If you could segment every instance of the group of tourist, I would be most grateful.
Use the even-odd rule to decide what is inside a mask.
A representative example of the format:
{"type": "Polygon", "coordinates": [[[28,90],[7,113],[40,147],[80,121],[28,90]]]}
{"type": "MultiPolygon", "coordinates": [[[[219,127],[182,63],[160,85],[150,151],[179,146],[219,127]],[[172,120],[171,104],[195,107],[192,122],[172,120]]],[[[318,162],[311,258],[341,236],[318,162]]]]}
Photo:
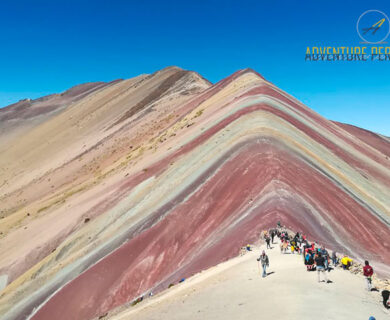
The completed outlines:
{"type": "MultiPolygon", "coordinates": [[[[298,232],[291,236],[286,229],[281,227],[280,224],[275,228],[263,232],[263,239],[265,240],[267,249],[272,249],[272,244],[274,244],[274,238],[277,237],[280,239],[280,249],[281,253],[286,253],[290,251],[293,254],[298,254],[302,255],[304,263],[308,271],[317,271],[318,282],[321,282],[321,275],[326,284],[331,282],[328,278],[327,273],[340,265],[344,270],[348,270],[353,266],[353,261],[348,255],[344,254],[340,259],[335,250],[330,254],[324,246],[319,246],[314,242],[310,243],[302,233],[298,232]]],[[[365,278],[366,288],[369,291],[373,291],[372,278],[374,271],[367,260],[366,260],[363,267],[363,274],[365,278]]],[[[257,260],[262,269],[262,277],[266,277],[270,261],[264,249],[257,260]]],[[[383,303],[388,310],[390,307],[390,293],[387,289],[382,291],[383,303]]],[[[251,250],[250,246],[248,245],[246,250],[251,250]]]]}
{"type": "MultiPolygon", "coordinates": [[[[321,282],[321,275],[326,283],[332,282],[327,278],[327,272],[329,272],[340,264],[344,270],[349,270],[353,264],[353,260],[345,254],[340,260],[336,251],[333,251],[331,255],[324,246],[319,246],[314,242],[310,243],[307,239],[306,236],[299,232],[295,233],[295,235],[290,235],[286,229],[278,225],[277,227],[263,232],[263,237],[266,243],[266,248],[271,250],[271,246],[274,242],[274,238],[277,237],[280,239],[280,249],[281,253],[286,253],[290,251],[293,254],[301,254],[303,257],[303,261],[308,271],[317,271],[318,282],[321,282]]],[[[363,273],[365,277],[367,290],[371,291],[372,285],[373,268],[370,266],[368,261],[365,261],[365,265],[363,268],[363,273]]],[[[269,265],[269,259],[264,250],[258,260],[261,264],[263,270],[262,275],[264,278],[267,274],[266,269],[269,265]]]]}

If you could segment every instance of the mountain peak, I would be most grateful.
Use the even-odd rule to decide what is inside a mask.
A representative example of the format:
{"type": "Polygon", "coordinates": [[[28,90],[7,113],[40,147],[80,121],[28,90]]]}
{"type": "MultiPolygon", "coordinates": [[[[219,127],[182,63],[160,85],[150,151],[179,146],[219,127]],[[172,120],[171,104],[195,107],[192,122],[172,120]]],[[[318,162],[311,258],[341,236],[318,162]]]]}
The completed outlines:
{"type": "MultiPolygon", "coordinates": [[[[212,86],[196,73],[170,66],[159,71],[98,88],[67,108],[59,109],[55,116],[20,118],[18,123],[27,129],[17,137],[6,130],[0,134],[0,195],[1,199],[0,250],[0,285],[6,285],[0,297],[0,314],[6,319],[26,318],[44,320],[90,319],[98,317],[152,292],[157,293],[194,274],[237,256],[241,246],[259,241],[260,233],[281,223],[289,229],[303,231],[308,240],[323,244],[329,249],[349,254],[355,261],[370,260],[379,276],[390,276],[390,229],[390,165],[387,156],[390,142],[368,132],[332,123],[268,82],[251,68],[241,69],[212,86]],[[30,119],[41,119],[38,125],[30,119]],[[7,144],[1,141],[8,136],[7,144]]],[[[75,86],[66,96],[55,95],[54,99],[63,99],[86,89],[75,86]]],[[[17,121],[4,121],[8,123],[11,128],[17,121]]],[[[51,99],[40,102],[42,107],[51,99]]]]}

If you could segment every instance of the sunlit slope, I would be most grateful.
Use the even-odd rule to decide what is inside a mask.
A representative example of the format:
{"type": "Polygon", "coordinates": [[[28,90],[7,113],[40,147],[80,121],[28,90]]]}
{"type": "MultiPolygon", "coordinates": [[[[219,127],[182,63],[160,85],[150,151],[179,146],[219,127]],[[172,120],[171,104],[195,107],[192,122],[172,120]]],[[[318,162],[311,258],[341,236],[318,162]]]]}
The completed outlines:
{"type": "Polygon", "coordinates": [[[15,145],[1,160],[11,164],[10,159],[20,159],[8,169],[16,174],[10,186],[3,186],[3,210],[0,270],[8,286],[2,291],[0,311],[6,314],[7,319],[21,319],[34,311],[33,319],[90,319],[148,292],[165,289],[170,282],[186,277],[234,256],[242,244],[257,238],[261,230],[281,221],[292,229],[304,231],[310,237],[339,252],[347,252],[355,258],[368,258],[376,262],[376,270],[384,275],[389,275],[390,249],[389,211],[390,163],[383,147],[362,139],[314,112],[249,69],[240,71],[212,86],[197,74],[176,68],[168,68],[156,73],[122,81],[95,93],[39,126],[15,145]],[[43,136],[51,138],[53,142],[23,154],[28,145],[38,144],[43,136]],[[18,169],[27,170],[27,174],[17,174],[18,169]]]}

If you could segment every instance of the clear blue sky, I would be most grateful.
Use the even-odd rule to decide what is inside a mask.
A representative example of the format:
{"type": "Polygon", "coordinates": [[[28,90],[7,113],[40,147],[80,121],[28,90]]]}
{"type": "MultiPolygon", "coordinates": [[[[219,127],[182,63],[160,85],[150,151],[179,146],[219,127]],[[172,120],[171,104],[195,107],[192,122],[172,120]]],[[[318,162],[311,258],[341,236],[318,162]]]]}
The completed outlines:
{"type": "Polygon", "coordinates": [[[360,40],[356,31],[356,20],[367,9],[378,9],[390,15],[390,4],[389,0],[341,1],[293,0],[189,1],[139,1],[72,1],[23,1],[0,1],[0,107],[25,98],[35,98],[49,93],[60,92],[76,84],[91,81],[107,81],[119,78],[129,78],[142,73],[150,73],[170,65],[175,65],[198,72],[214,83],[241,68],[251,67],[268,79],[326,117],[360,126],[390,136],[390,61],[378,62],[304,62],[306,46],[323,45],[359,45],[360,40]]]}

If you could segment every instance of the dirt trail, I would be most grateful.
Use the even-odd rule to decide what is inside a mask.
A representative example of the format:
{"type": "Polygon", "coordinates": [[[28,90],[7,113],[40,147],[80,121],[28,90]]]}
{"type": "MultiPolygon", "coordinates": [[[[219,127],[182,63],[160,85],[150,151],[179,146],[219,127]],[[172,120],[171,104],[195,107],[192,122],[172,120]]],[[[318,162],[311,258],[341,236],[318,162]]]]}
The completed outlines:
{"type": "Polygon", "coordinates": [[[162,293],[144,301],[135,307],[129,307],[108,318],[112,320],[143,319],[151,320],[166,319],[172,320],[179,319],[270,319],[330,319],[334,320],[357,319],[367,319],[372,315],[378,320],[389,318],[390,313],[384,309],[381,303],[379,292],[365,292],[365,283],[363,277],[338,269],[331,271],[328,276],[332,283],[317,282],[317,272],[307,272],[300,255],[281,254],[278,245],[274,243],[274,248],[266,251],[270,260],[269,275],[265,278],[261,277],[256,259],[264,246],[257,248],[241,257],[235,258],[194,276],[183,283],[169,289],[162,293]]]}

